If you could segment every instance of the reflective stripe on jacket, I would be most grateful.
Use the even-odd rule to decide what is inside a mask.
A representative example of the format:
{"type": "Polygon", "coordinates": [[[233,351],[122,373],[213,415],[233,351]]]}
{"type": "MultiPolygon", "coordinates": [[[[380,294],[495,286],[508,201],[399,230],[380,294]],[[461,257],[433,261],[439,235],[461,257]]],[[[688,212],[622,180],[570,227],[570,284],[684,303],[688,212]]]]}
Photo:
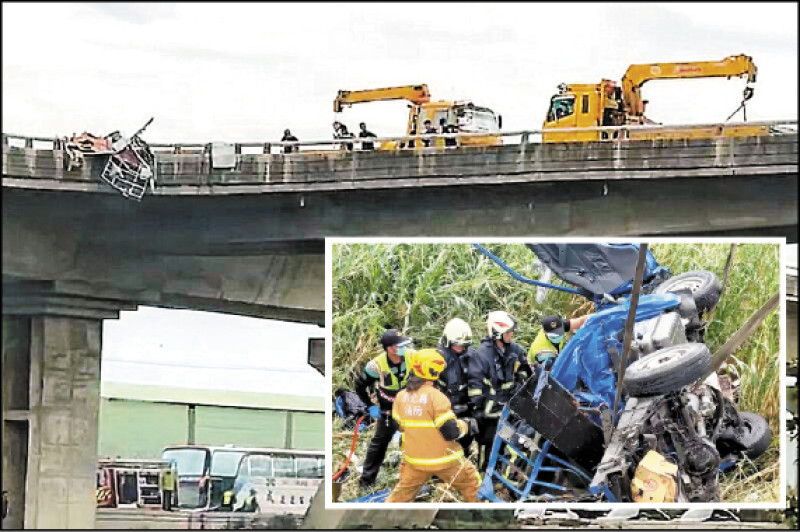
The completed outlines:
{"type": "Polygon", "coordinates": [[[468,415],[470,405],[467,388],[468,384],[467,379],[467,371],[469,358],[475,351],[469,346],[464,353],[458,354],[440,344],[437,350],[444,358],[447,365],[445,369],[439,377],[436,383],[440,390],[444,392],[451,401],[451,406],[456,413],[460,416],[468,415]]]}
{"type": "Polygon", "coordinates": [[[531,375],[530,365],[527,360],[526,352],[521,346],[512,342],[504,353],[497,348],[495,341],[486,336],[482,341],[480,346],[470,358],[468,369],[468,394],[475,418],[495,418],[500,416],[503,407],[511,397],[515,382],[522,382],[531,375]]]}
{"type": "Polygon", "coordinates": [[[376,384],[379,406],[382,412],[390,412],[395,395],[405,384],[410,374],[410,361],[413,351],[407,348],[404,356],[399,366],[392,367],[388,360],[388,355],[384,353],[370,360],[366,365],[360,376],[356,381],[354,388],[356,393],[365,405],[369,406],[373,405],[368,388],[376,384]]]}
{"type": "Polygon", "coordinates": [[[451,408],[449,399],[429,381],[423,384],[419,389],[412,392],[406,389],[400,391],[395,399],[392,411],[392,416],[404,434],[402,442],[404,459],[407,463],[421,469],[436,470],[449,463],[463,458],[463,448],[454,439],[450,440],[445,439],[442,430],[449,423],[458,427],[456,437],[467,432],[466,422],[457,419],[451,408]]]}

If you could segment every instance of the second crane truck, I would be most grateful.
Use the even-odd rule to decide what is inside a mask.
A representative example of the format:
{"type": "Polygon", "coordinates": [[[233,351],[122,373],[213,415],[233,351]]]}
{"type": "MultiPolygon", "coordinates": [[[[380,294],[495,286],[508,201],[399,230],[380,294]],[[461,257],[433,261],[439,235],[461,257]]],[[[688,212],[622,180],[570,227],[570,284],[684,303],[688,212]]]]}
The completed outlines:
{"type": "MultiPolygon", "coordinates": [[[[749,125],[700,127],[671,127],[660,129],[643,129],[635,126],[656,125],[644,115],[647,101],[642,99],[641,88],[647,82],[653,80],[722,77],[746,77],[748,83],[756,81],[757,68],[748,55],[736,55],[717,61],[641,64],[630,66],[623,77],[620,86],[614,81],[604,79],[598,84],[560,84],[558,93],[551,98],[543,128],[543,141],[552,143],[601,141],[619,138],[632,140],[705,138],[722,136],[727,137],[740,137],[764,135],[768,133],[766,126],[749,125]],[[615,130],[587,129],[583,131],[568,131],[574,128],[600,128],[607,126],[633,126],[629,128],[615,130]]],[[[753,90],[748,84],[743,95],[745,101],[752,96],[753,90]]]]}

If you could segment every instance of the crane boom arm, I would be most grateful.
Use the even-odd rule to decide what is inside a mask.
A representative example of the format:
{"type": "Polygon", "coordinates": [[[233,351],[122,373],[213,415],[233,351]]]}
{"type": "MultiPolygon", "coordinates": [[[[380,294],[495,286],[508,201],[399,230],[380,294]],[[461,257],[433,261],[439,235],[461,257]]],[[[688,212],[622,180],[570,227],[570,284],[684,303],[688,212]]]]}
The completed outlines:
{"type": "Polygon", "coordinates": [[[644,112],[644,107],[641,96],[641,86],[648,81],[658,79],[676,79],[722,77],[741,77],[746,75],[749,82],[756,82],[757,68],[750,56],[739,54],[741,55],[730,56],[720,61],[676,63],[663,63],[631,65],[626,72],[622,79],[622,89],[624,103],[630,114],[642,116],[644,112]]]}
{"type": "Polygon", "coordinates": [[[337,95],[334,101],[334,112],[341,112],[344,106],[348,106],[358,103],[389,100],[404,99],[409,101],[417,105],[430,102],[430,94],[426,84],[411,85],[356,91],[348,91],[340,90],[337,95]]]}

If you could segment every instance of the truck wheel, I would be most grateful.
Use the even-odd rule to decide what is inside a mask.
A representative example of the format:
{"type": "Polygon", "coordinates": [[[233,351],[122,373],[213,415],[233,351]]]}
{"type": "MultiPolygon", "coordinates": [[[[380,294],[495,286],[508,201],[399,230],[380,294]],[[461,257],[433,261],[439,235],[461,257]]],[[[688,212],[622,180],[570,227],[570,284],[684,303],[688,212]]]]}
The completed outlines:
{"type": "Polygon", "coordinates": [[[766,451],[771,442],[771,430],[768,423],[765,418],[756,413],[743,411],[739,413],[741,423],[740,428],[741,432],[737,431],[738,440],[745,448],[745,453],[750,459],[755,459],[766,451]]]}
{"type": "Polygon", "coordinates": [[[654,293],[659,294],[678,291],[685,289],[690,289],[694,297],[697,309],[701,313],[709,311],[715,307],[719,300],[721,291],[721,284],[718,278],[713,272],[701,270],[688,272],[676,276],[666,280],[655,289],[654,293]]]}
{"type": "Polygon", "coordinates": [[[624,388],[630,396],[639,396],[658,395],[680,390],[685,386],[692,383],[704,375],[711,366],[711,355],[706,345],[698,343],[687,343],[668,347],[654,352],[638,360],[627,367],[623,383],[624,388]]]}

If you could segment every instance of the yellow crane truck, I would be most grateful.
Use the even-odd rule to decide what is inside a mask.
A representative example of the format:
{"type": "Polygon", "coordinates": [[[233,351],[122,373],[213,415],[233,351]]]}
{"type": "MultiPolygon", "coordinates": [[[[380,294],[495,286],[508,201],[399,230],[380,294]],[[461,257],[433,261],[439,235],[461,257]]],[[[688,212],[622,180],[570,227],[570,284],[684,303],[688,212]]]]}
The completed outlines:
{"type": "MultiPolygon", "coordinates": [[[[604,79],[598,84],[560,84],[558,93],[552,97],[543,126],[543,141],[552,143],[601,141],[621,139],[636,140],[669,139],[688,139],[726,137],[744,137],[768,134],[768,127],[752,125],[697,127],[669,127],[649,130],[640,127],[657,124],[644,116],[647,101],[642,98],[642,86],[650,80],[722,77],[747,77],[748,84],[756,81],[757,67],[748,55],[734,55],[719,61],[641,64],[629,66],[619,86],[615,81],[604,79]],[[583,131],[567,131],[573,128],[592,128],[605,126],[632,126],[614,130],[587,129],[583,131]]],[[[745,89],[743,103],[753,95],[753,89],[748,85],[745,89]]]]}
{"type": "MultiPolygon", "coordinates": [[[[422,135],[425,131],[424,122],[429,119],[433,127],[439,132],[440,119],[444,119],[447,125],[455,126],[453,132],[464,133],[485,133],[487,134],[457,138],[457,146],[475,146],[502,145],[502,139],[498,134],[502,124],[502,118],[489,108],[476,105],[470,101],[431,101],[430,93],[426,84],[421,84],[354,91],[339,90],[334,102],[334,113],[340,113],[344,108],[360,103],[394,100],[407,100],[410,108],[406,131],[406,136],[422,135]]],[[[412,141],[407,144],[391,141],[381,143],[378,149],[389,150],[408,148],[421,148],[424,144],[419,141],[412,141]]],[[[438,138],[434,145],[445,145],[445,138],[438,138]]]]}

